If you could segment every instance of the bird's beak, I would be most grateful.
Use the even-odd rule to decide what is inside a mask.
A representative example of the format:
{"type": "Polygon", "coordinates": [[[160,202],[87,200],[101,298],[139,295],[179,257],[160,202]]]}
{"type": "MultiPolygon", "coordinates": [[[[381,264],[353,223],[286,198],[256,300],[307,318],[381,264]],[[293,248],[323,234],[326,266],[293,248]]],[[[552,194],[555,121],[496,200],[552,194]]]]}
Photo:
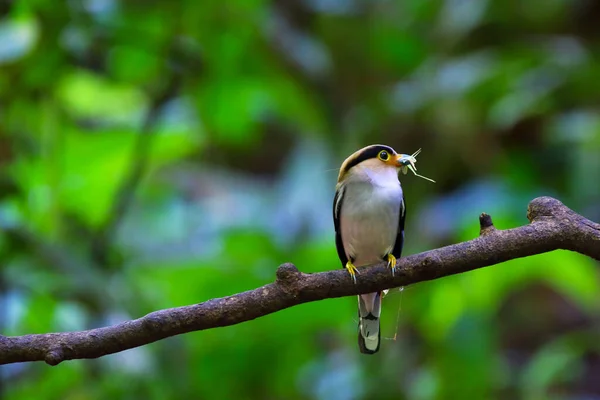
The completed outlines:
{"type": "Polygon", "coordinates": [[[398,168],[411,166],[415,168],[414,164],[416,160],[415,159],[412,155],[404,154],[398,154],[395,156],[394,165],[398,168]]]}
{"type": "Polygon", "coordinates": [[[396,161],[395,165],[403,174],[407,174],[408,170],[411,170],[416,175],[416,165],[415,167],[416,160],[415,156],[421,151],[419,150],[414,154],[410,155],[406,154],[400,154],[396,155],[396,161]]]}
{"type": "Polygon", "coordinates": [[[395,158],[395,165],[403,174],[407,174],[409,169],[414,175],[422,178],[431,182],[435,183],[435,181],[431,179],[421,175],[417,174],[417,170],[415,165],[416,161],[416,156],[421,153],[421,148],[411,155],[403,154],[397,154],[395,158]]]}

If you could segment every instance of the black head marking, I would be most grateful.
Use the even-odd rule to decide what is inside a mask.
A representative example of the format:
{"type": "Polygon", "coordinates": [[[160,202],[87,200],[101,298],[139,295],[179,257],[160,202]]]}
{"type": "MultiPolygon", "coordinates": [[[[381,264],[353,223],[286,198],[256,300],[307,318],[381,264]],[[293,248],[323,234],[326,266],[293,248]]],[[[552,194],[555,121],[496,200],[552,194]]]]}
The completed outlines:
{"type": "Polygon", "coordinates": [[[343,177],[350,169],[362,162],[370,159],[377,158],[379,153],[384,150],[391,156],[397,154],[394,149],[388,146],[376,144],[377,145],[371,145],[363,148],[354,153],[345,160],[340,169],[339,178],[343,177]]]}

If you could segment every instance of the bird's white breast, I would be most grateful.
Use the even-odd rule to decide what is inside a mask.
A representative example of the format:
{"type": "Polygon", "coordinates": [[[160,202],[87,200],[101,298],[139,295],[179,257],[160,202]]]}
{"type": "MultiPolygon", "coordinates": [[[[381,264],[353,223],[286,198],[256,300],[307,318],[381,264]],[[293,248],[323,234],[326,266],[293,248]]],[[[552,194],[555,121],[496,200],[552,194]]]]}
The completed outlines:
{"type": "Polygon", "coordinates": [[[402,198],[402,190],[395,168],[388,168],[376,171],[366,168],[362,168],[346,181],[342,187],[343,193],[343,201],[339,216],[342,241],[347,256],[354,261],[355,266],[363,266],[373,264],[381,261],[383,256],[391,252],[396,241],[402,198]]]}

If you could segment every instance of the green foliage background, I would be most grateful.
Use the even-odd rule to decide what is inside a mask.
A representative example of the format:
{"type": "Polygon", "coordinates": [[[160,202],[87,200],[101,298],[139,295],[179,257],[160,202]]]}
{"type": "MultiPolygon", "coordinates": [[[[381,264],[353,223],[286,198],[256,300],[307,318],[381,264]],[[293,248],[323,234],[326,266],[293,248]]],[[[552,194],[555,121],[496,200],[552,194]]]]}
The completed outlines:
{"type": "MultiPolygon", "coordinates": [[[[537,195],[552,195],[589,218],[600,220],[599,3],[587,1],[397,0],[231,0],[227,1],[15,0],[0,2],[0,333],[8,335],[87,329],[142,316],[150,311],[195,303],[257,287],[273,280],[277,265],[290,261],[306,273],[340,268],[333,241],[331,206],[338,167],[346,156],[364,145],[383,142],[406,154],[423,147],[418,171],[437,180],[435,186],[408,174],[402,180],[408,203],[406,255],[476,237],[479,212],[489,212],[500,229],[524,225],[527,202],[537,195]]],[[[600,313],[598,263],[571,252],[555,252],[392,291],[384,301],[382,350],[372,358],[357,353],[355,298],[344,298],[303,305],[236,326],[188,334],[96,360],[70,361],[53,368],[40,363],[1,366],[2,394],[11,399],[182,398],[233,399],[429,399],[460,398],[589,399],[600,397],[598,327],[600,313]]]]}

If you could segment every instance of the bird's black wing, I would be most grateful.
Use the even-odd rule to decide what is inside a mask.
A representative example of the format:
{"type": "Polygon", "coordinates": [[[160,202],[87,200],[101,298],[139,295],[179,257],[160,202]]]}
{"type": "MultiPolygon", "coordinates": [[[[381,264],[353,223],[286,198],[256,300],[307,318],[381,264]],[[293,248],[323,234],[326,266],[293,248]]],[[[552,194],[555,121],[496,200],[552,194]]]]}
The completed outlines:
{"type": "Polygon", "coordinates": [[[333,216],[335,231],[335,238],[338,255],[344,269],[348,260],[344,248],[341,235],[340,221],[341,209],[342,205],[344,188],[342,187],[338,190],[336,190],[333,203],[333,216]]]}
{"type": "Polygon", "coordinates": [[[398,229],[396,240],[393,248],[392,253],[397,259],[400,259],[403,247],[404,241],[404,233],[405,221],[406,209],[404,193],[402,199],[400,206],[399,220],[398,229]]]}

